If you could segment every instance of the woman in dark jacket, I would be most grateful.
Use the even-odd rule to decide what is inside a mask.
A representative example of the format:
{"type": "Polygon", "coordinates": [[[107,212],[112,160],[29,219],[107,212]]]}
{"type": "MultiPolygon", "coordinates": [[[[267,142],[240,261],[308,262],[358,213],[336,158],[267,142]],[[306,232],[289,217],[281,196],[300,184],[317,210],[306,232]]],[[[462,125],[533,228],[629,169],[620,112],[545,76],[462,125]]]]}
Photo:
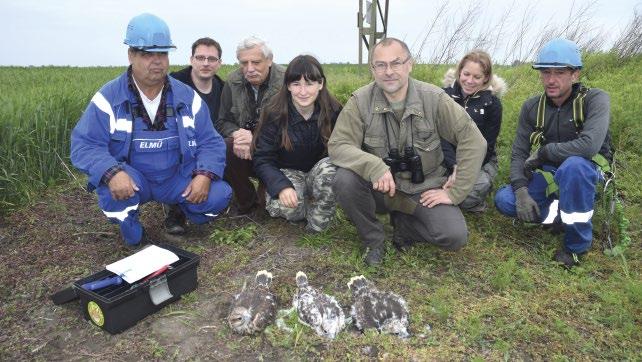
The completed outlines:
{"type": "Polygon", "coordinates": [[[327,154],[327,143],[341,108],[340,103],[327,91],[326,80],[321,64],[311,55],[300,55],[292,60],[286,70],[284,77],[284,85],[278,94],[274,96],[262,114],[254,139],[253,165],[256,173],[267,187],[266,209],[272,217],[283,217],[290,221],[307,220],[306,231],[319,232],[325,230],[334,216],[336,205],[332,185],[337,168],[330,163],[327,154]]]}
{"type": "MultiPolygon", "coordinates": [[[[485,52],[477,50],[466,54],[459,63],[457,69],[448,69],[444,79],[444,90],[459,104],[464,107],[481,132],[487,142],[487,150],[486,155],[474,186],[467,198],[459,206],[464,210],[475,212],[482,212],[487,208],[485,200],[492,189],[492,183],[497,173],[498,166],[495,148],[496,142],[500,129],[502,117],[502,106],[499,98],[505,91],[506,86],[504,81],[492,73],[492,63],[489,55],[485,52]]],[[[454,181],[456,174],[455,146],[442,139],[442,147],[444,154],[444,165],[453,172],[443,188],[449,188],[454,181]]]]}

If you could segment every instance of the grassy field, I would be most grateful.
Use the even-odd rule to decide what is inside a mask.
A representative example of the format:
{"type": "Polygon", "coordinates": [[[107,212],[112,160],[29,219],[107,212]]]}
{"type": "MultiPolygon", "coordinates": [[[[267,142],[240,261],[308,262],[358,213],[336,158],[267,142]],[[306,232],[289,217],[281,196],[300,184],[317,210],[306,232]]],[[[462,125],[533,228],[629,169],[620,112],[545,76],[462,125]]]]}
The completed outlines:
{"type": "MultiPolygon", "coordinates": [[[[123,70],[111,68],[0,68],[0,207],[4,211],[0,225],[0,301],[0,360],[28,359],[161,360],[211,359],[270,360],[295,359],[360,360],[376,358],[394,360],[642,360],[642,184],[639,180],[642,151],[640,112],[642,105],[642,56],[621,61],[608,54],[587,56],[582,79],[588,86],[602,88],[611,95],[612,132],[617,153],[617,181],[632,243],[623,255],[612,257],[602,254],[601,213],[594,218],[596,241],[585,263],[569,272],[552,263],[551,256],[562,237],[540,227],[525,227],[499,215],[493,208],[481,215],[466,214],[470,232],[470,243],[459,253],[448,253],[427,245],[419,245],[400,255],[391,248],[381,268],[366,268],[354,227],[339,213],[334,227],[319,236],[303,236],[301,228],[278,220],[231,218],[218,220],[213,226],[193,228],[186,238],[172,241],[177,245],[200,254],[199,289],[119,336],[108,336],[81,319],[76,305],[55,308],[46,298],[49,293],[128,253],[118,247],[117,229],[104,221],[91,196],[82,191],[83,178],[68,172],[68,134],[95,90],[123,70]],[[311,283],[336,296],[342,305],[349,306],[351,298],[345,283],[354,275],[363,274],[375,282],[380,289],[391,290],[407,298],[411,314],[411,337],[405,340],[373,333],[359,334],[352,327],[330,342],[319,338],[310,330],[290,319],[291,333],[272,326],[256,337],[240,337],[232,334],[224,319],[231,297],[249,276],[264,268],[275,273],[274,291],[282,308],[290,307],[296,270],[307,271],[311,283]]],[[[495,71],[507,81],[510,89],[503,99],[504,121],[498,144],[500,167],[499,184],[507,182],[511,143],[521,102],[541,90],[536,73],[525,65],[513,68],[501,67],[495,71]]],[[[327,65],[328,87],[344,103],[352,91],[370,80],[366,68],[349,65],[327,65]]],[[[143,209],[143,220],[154,237],[163,238],[161,210],[154,204],[143,209]]],[[[447,66],[415,65],[413,77],[439,85],[447,66]]],[[[234,68],[229,65],[222,70],[223,77],[234,68]]]]}

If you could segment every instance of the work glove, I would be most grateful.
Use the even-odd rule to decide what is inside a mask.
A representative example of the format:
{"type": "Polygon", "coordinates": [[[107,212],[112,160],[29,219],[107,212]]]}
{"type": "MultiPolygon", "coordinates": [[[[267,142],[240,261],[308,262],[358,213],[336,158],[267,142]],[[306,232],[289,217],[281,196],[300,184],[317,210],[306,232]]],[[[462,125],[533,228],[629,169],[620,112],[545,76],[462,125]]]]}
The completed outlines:
{"type": "Polygon", "coordinates": [[[526,186],[520,188],[515,191],[516,199],[517,218],[523,221],[532,223],[540,221],[540,212],[539,208],[537,204],[529,194],[526,186]]]}
{"type": "Polygon", "coordinates": [[[524,162],[524,175],[530,180],[532,179],[533,173],[536,169],[540,168],[543,163],[543,161],[540,155],[540,150],[537,150],[530,155],[524,162]]]}

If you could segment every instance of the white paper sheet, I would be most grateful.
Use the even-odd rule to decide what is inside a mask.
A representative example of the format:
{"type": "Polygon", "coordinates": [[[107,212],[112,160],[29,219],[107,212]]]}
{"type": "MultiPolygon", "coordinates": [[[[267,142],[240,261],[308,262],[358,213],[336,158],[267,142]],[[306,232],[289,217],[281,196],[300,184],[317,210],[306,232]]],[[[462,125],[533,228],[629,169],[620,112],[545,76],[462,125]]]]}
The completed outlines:
{"type": "Polygon", "coordinates": [[[132,255],[106,266],[106,269],[117,275],[119,275],[127,282],[131,284],[158,270],[179,260],[179,257],[174,253],[166,249],[161,248],[155,245],[151,245],[132,255]]]}

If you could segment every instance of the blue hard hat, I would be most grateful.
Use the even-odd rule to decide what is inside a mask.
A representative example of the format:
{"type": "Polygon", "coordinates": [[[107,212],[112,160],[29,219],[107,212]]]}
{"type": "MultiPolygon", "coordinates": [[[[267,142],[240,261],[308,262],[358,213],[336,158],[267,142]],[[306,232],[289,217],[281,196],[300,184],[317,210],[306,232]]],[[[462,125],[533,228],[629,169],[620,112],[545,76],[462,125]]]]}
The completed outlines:
{"type": "Polygon", "coordinates": [[[543,46],[539,52],[536,60],[532,67],[535,69],[548,68],[557,68],[566,67],[576,69],[582,69],[581,53],[577,44],[569,40],[558,38],[550,41],[543,46]]]}
{"type": "Polygon", "coordinates": [[[127,27],[124,44],[128,45],[133,48],[150,52],[167,52],[176,48],[172,43],[169,28],[163,20],[153,14],[143,13],[131,19],[127,27]]]}

